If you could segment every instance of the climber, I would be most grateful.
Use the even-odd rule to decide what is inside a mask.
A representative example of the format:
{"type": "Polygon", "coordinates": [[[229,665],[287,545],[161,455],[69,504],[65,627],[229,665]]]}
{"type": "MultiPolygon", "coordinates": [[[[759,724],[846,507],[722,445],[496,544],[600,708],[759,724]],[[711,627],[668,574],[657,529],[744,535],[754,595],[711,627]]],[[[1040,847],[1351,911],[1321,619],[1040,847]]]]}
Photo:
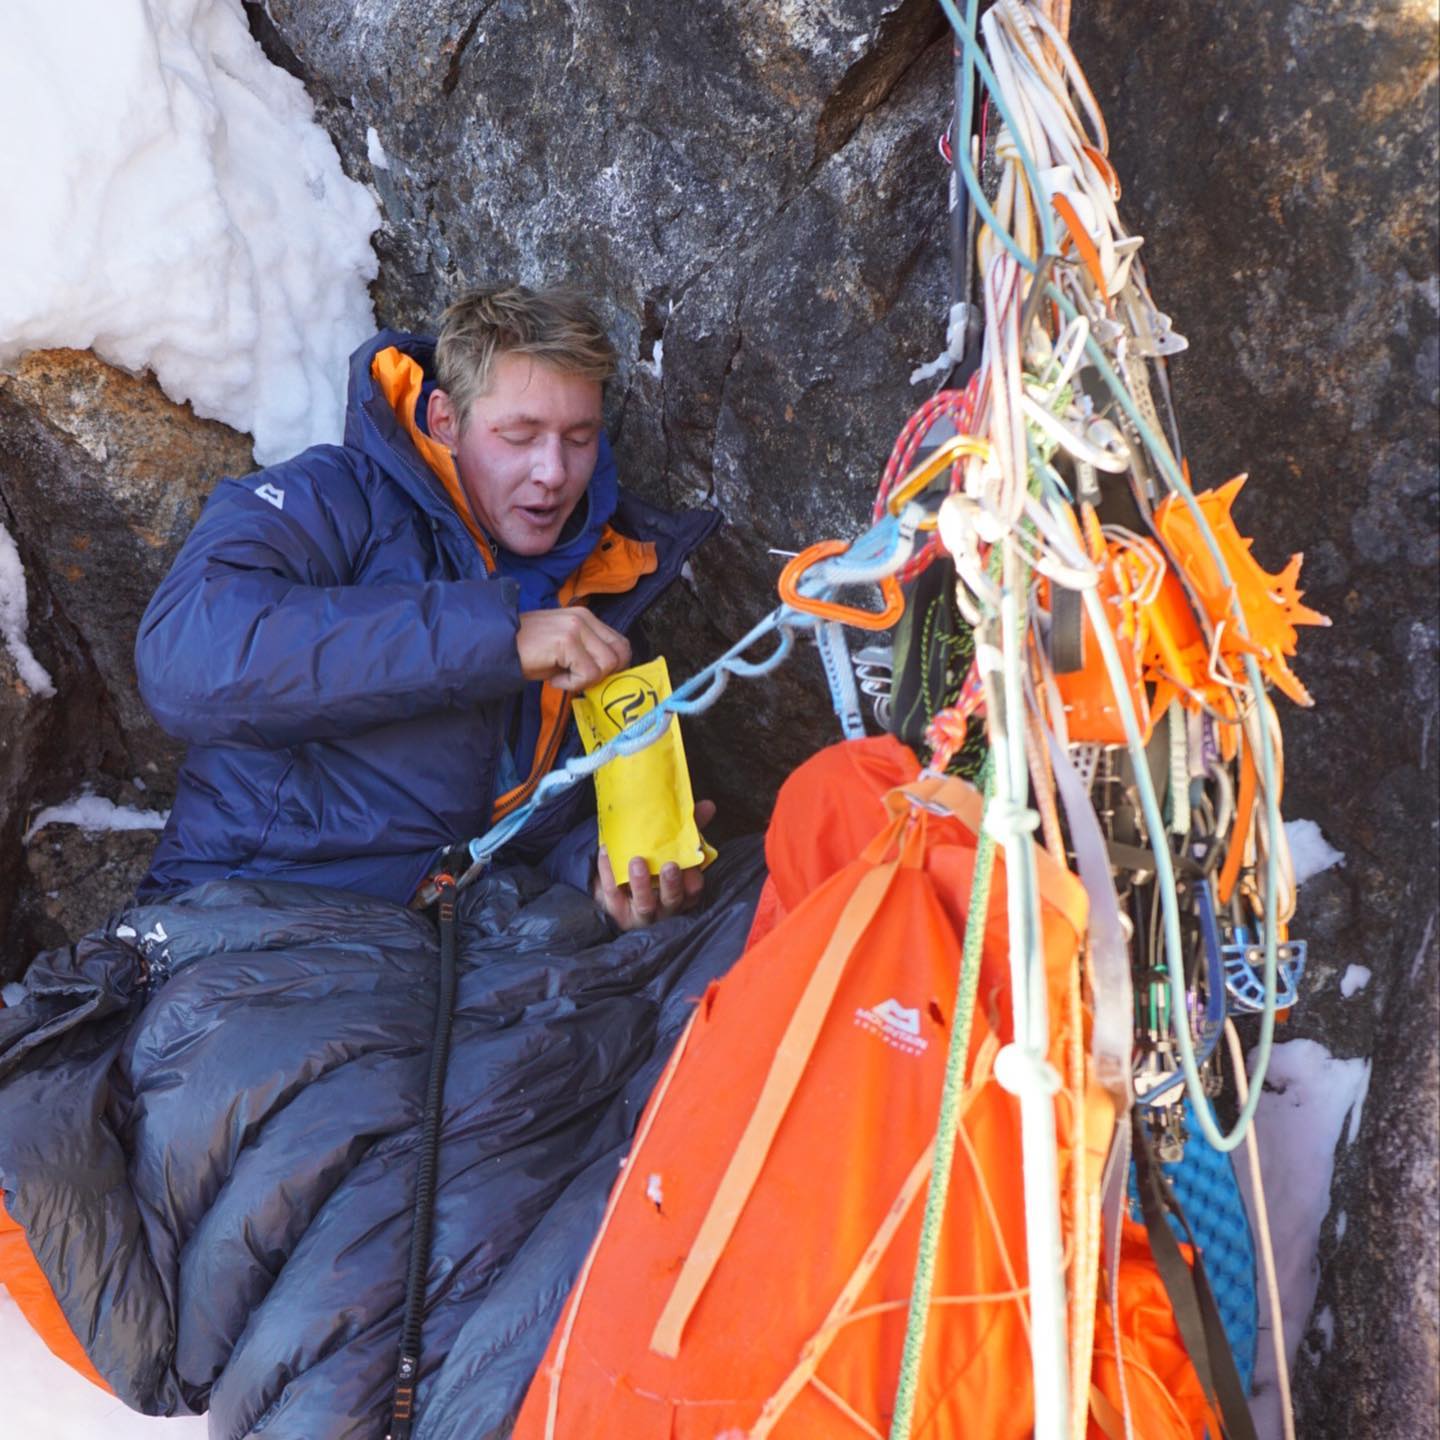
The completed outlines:
{"type": "MultiPolygon", "coordinates": [[[[172,812],[139,896],[156,899],[209,879],[274,877],[353,890],[405,903],[445,850],[523,804],[543,775],[575,748],[569,696],[631,662],[627,633],[718,521],[713,513],[666,514],[621,491],[602,423],[602,390],[616,355],[590,305],[571,291],[508,284],[471,291],[446,310],[438,340],[384,331],[352,356],[344,445],[320,447],[217,488],[141,621],[135,654],[141,693],[163,729],[189,743],[172,812]]],[[[701,873],[666,867],[655,884],[639,858],[618,885],[575,791],[540,810],[504,859],[530,861],[592,893],[621,928],[650,923],[696,902],[701,873]]]]}

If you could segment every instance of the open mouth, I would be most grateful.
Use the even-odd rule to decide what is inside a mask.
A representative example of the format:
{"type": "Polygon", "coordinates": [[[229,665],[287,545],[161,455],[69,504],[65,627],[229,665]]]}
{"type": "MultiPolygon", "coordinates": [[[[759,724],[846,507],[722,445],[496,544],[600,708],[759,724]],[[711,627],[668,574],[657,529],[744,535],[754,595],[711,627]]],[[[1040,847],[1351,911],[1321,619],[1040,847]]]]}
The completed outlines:
{"type": "Polygon", "coordinates": [[[516,506],[518,511],[530,524],[543,528],[549,526],[559,517],[560,507],[556,506],[543,507],[531,506],[516,506]]]}

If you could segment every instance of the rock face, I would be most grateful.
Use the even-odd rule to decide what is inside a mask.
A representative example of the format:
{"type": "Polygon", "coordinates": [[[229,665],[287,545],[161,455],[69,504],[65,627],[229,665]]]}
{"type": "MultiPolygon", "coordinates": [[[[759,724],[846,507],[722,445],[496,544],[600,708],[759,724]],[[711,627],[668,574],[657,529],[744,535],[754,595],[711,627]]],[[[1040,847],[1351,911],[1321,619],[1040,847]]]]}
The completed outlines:
{"type": "MultiPolygon", "coordinates": [[[[918,399],[907,374],[942,347],[947,278],[944,169],[934,144],[947,119],[948,64],[941,15],[930,0],[829,5],[721,3],[660,24],[652,5],[541,5],[269,0],[262,39],[305,79],[353,175],[371,179],[385,207],[376,309],[389,324],[430,328],[455,292],[486,279],[515,275],[530,283],[567,278],[594,295],[621,353],[621,370],[609,396],[609,420],[626,483],[663,504],[718,504],[729,525],[696,559],[690,592],[675,596],[651,630],[678,676],[740,635],[770,606],[782,560],[770,554],[861,528],[895,430],[918,399]],[[367,156],[366,128],[377,131],[389,166],[378,170],[367,156]]],[[[817,664],[736,688],[689,748],[710,770],[699,779],[733,821],[754,826],[767,812],[770,787],[822,737],[834,735],[817,664]]]]}
{"type": "MultiPolygon", "coordinates": [[[[1285,1033],[1375,1061],[1360,1137],[1337,1158],[1334,1219],[1322,1237],[1320,1305],[1334,1313],[1333,1349],[1317,1327],[1303,1346],[1296,1391],[1306,1437],[1434,1435],[1437,1362],[1436,1138],[1440,985],[1436,912],[1437,320],[1434,24],[1419,0],[1293,0],[1198,7],[1099,0],[1076,8],[1072,39],[1110,122],[1126,217],[1140,234],[1156,297],[1192,345],[1171,370],[1194,475],[1204,485],[1252,472],[1237,518],[1270,569],[1303,548],[1308,602],[1335,617],[1334,631],[1308,634],[1296,667],[1318,700],[1314,712],[1286,709],[1288,813],[1318,820],[1347,863],[1304,889],[1296,929],[1312,943],[1306,995],[1285,1033]],[[1338,982],[1351,961],[1372,968],[1373,983],[1346,1000],[1338,982]]],[[[718,505],[728,522],[651,625],[678,678],[690,672],[771,607],[781,552],[861,529],[891,439],[919,397],[906,376],[941,347],[948,283],[944,172],[934,142],[949,118],[949,46],[932,0],[839,0],[828,6],[734,0],[687,10],[608,0],[577,6],[557,0],[246,0],[252,28],[272,58],[305,80],[352,176],[372,185],[384,208],[376,302],[382,323],[428,330],[452,294],[484,278],[569,279],[594,295],[622,354],[607,413],[626,482],[660,503],[718,505]]],[[[20,816],[89,779],[117,799],[128,776],[156,780],[141,803],[162,805],[175,752],[141,712],[129,666],[135,621],[215,478],[250,468],[246,441],[171,406],[155,387],[73,354],[48,354],[0,381],[0,512],[30,570],[30,639],[60,698],[30,694],[0,652],[0,896],[11,896],[22,869],[20,816]]],[[[717,796],[735,829],[761,822],[776,780],[834,731],[814,657],[803,657],[762,685],[738,683],[689,740],[700,792],[717,796]]],[[[87,926],[144,864],[147,837],[114,837],[104,846],[48,835],[29,856],[23,916],[34,937],[87,926]],[[83,904],[61,901],[93,880],[83,904]]]]}
{"type": "Polygon", "coordinates": [[[132,654],[139,617],[218,478],[254,469],[248,440],[218,423],[199,420],[164,396],[152,378],[130,376],[81,351],[44,351],[27,355],[14,374],[0,377],[0,517],[16,540],[27,574],[30,644],[55,679],[56,697],[21,696],[8,684],[1,704],[17,711],[0,756],[0,805],[7,820],[0,852],[0,874],[10,878],[0,908],[7,972],[18,967],[39,944],[53,943],[102,919],[144,870],[153,836],[98,843],[65,826],[64,894],[53,877],[36,876],[11,906],[21,872],[25,816],[38,804],[60,802],[83,784],[121,802],[137,795],[131,780],[140,776],[149,805],[166,805],[181,749],[154,726],[137,693],[132,654]]]}
{"type": "Polygon", "coordinates": [[[1113,157],[1159,300],[1193,348],[1172,365],[1178,409],[1196,479],[1212,485],[1243,469],[1253,477],[1236,511],[1265,562],[1304,550],[1306,601],[1333,618],[1335,629],[1306,636],[1297,665],[1318,703],[1312,712],[1285,707],[1287,814],[1316,819],[1347,862],[1302,890],[1295,932],[1310,939],[1306,994],[1281,1038],[1317,1038],[1337,1055],[1374,1057],[1360,1136],[1338,1154],[1332,1208],[1322,1239],[1318,1314],[1334,1315],[1333,1346],[1318,1327],[1305,1338],[1296,1379],[1299,1434],[1309,1437],[1434,1435],[1440,1363],[1436,1161],[1440,984],[1436,947],[1437,697],[1437,309],[1435,29],[1432,12],[1417,4],[1298,3],[1176,7],[1099,1],[1076,8],[1072,37],[1113,130],[1113,157]],[[1346,1000],[1339,983],[1350,962],[1373,969],[1372,983],[1346,1000]]]}

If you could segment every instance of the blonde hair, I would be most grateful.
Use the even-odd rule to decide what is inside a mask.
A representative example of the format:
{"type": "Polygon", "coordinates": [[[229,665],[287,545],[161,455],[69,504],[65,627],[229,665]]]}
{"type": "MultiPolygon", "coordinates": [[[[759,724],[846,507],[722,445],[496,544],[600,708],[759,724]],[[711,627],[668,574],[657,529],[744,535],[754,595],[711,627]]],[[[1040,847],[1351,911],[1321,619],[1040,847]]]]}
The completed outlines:
{"type": "Polygon", "coordinates": [[[488,391],[495,361],[504,354],[526,355],[559,371],[604,383],[616,371],[616,352],[588,301],[577,291],[559,286],[533,291],[515,282],[471,290],[444,311],[436,352],[437,381],[452,401],[461,429],[465,428],[473,401],[488,391]]]}

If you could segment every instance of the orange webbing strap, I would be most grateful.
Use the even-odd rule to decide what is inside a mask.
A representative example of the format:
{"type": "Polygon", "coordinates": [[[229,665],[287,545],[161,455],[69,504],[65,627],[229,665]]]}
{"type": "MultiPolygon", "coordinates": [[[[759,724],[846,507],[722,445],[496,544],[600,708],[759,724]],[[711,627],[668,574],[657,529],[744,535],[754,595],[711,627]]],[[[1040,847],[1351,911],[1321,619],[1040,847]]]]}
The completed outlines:
{"type": "Polygon", "coordinates": [[[909,827],[899,859],[866,872],[848,901],[787,1025],[757,1100],[652,1334],[650,1350],[669,1359],[677,1356],[685,1327],[729,1240],[758,1179],[776,1133],[803,1074],[850,957],[881,906],[899,869],[918,865],[916,837],[923,827],[909,827]]]}
{"type": "Polygon", "coordinates": [[[1061,217],[1080,257],[1097,287],[1099,298],[1104,304],[1107,300],[1106,283],[1099,253],[1093,240],[1081,221],[1071,201],[1064,194],[1055,194],[1052,199],[1053,207],[1061,217]]]}
{"type": "Polygon", "coordinates": [[[1217,885],[1217,899],[1221,907],[1227,907],[1233,894],[1248,845],[1258,787],[1257,771],[1250,745],[1242,740],[1240,781],[1233,825],[1229,844],[1217,885]]]}
{"type": "MultiPolygon", "coordinates": [[[[956,777],[927,773],[910,783],[893,789],[886,797],[887,808],[893,817],[902,814],[913,803],[923,809],[937,810],[949,815],[978,838],[983,820],[983,795],[972,785],[956,777]]],[[[1078,878],[1057,862],[1043,847],[1034,846],[1038,885],[1042,901],[1061,915],[1079,937],[1085,934],[1088,918],[1088,898],[1078,878]]]]}
{"type": "MultiPolygon", "coordinates": [[[[811,1382],[834,1340],[849,1319],[900,1228],[927,1183],[933,1163],[935,1141],[932,1137],[904,1182],[896,1198],[818,1331],[803,1347],[795,1367],[765,1403],[746,1440],[766,1440],[804,1385],[811,1382]]],[[[987,1037],[976,1057],[972,1077],[960,1101],[961,1124],[980,1088],[988,1081],[1000,1041],[992,1034],[987,1037]]],[[[896,1307],[909,1301],[895,1301],[896,1307]]]]}
{"type": "Polygon", "coordinates": [[[0,1282],[9,1292],[31,1326],[55,1355],[97,1386],[111,1393],[112,1389],[101,1377],[77,1339],[30,1247],[25,1232],[7,1213],[0,1194],[0,1282]]]}
{"type": "Polygon", "coordinates": [[[869,1282],[898,1230],[924,1188],[933,1166],[934,1142],[932,1138],[912,1168],[880,1226],[836,1300],[821,1327],[802,1348],[798,1362],[774,1393],[766,1400],[755,1422],[747,1433],[747,1440],[766,1440],[795,1398],[812,1379],[831,1344],[869,1282]]]}
{"type": "MultiPolygon", "coordinates": [[[[1104,1169],[1116,1127],[1117,1115],[1113,1096],[1092,1076],[1087,1076],[1081,1105],[1082,1133],[1078,1136],[1073,1163],[1078,1173],[1079,1207],[1075,1229],[1075,1246],[1072,1321],[1072,1375],[1078,1377],[1092,1373],[1103,1242],[1102,1193],[1104,1169]]],[[[1072,1415],[1072,1437],[1085,1436],[1085,1390],[1076,1380],[1074,1392],[1075,1406],[1072,1415]]]]}

